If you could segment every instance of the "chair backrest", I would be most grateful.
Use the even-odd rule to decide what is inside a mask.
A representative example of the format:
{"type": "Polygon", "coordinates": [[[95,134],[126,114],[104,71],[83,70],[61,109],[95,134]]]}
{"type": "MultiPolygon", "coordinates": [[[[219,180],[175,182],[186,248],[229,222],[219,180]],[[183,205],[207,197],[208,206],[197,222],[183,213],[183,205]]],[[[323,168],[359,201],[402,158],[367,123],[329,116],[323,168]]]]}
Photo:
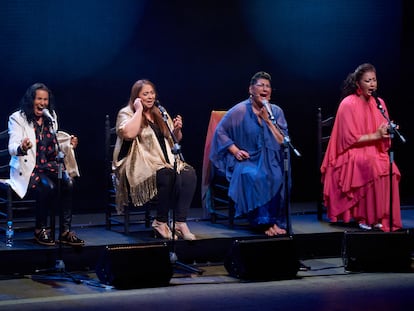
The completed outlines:
{"type": "Polygon", "coordinates": [[[113,178],[112,165],[113,153],[116,141],[116,128],[111,126],[109,115],[106,115],[105,120],[105,143],[104,141],[105,149],[105,154],[104,152],[105,160],[105,168],[106,188],[109,192],[110,199],[114,197],[115,193],[113,178]]]}
{"type": "Polygon", "coordinates": [[[322,192],[323,190],[323,186],[320,181],[320,167],[322,163],[326,148],[329,141],[333,125],[335,118],[335,116],[323,117],[321,108],[318,108],[317,115],[317,170],[319,178],[319,183],[320,187],[319,190],[319,194],[317,204],[317,216],[318,220],[322,220],[323,208],[323,196],[322,192]]]}
{"type": "Polygon", "coordinates": [[[0,231],[5,229],[5,223],[9,220],[13,220],[9,215],[12,207],[11,200],[12,202],[11,190],[7,182],[9,178],[9,165],[10,157],[8,149],[8,131],[7,129],[0,132],[0,191],[1,189],[0,198],[0,231]]]}
{"type": "Polygon", "coordinates": [[[144,222],[146,229],[150,227],[151,216],[150,211],[152,205],[156,204],[157,197],[155,197],[145,204],[140,208],[135,207],[130,200],[128,205],[122,207],[122,210],[118,210],[116,204],[116,200],[115,175],[112,169],[113,153],[117,138],[116,127],[111,127],[109,115],[106,115],[105,120],[105,143],[104,141],[105,149],[105,163],[106,197],[107,201],[106,208],[106,227],[109,231],[112,227],[112,225],[123,225],[125,234],[130,234],[130,225],[144,222]],[[131,218],[135,215],[134,219],[131,218]],[[139,218],[140,214],[141,218],[139,218]]]}
{"type": "Polygon", "coordinates": [[[105,120],[105,163],[107,171],[107,177],[112,171],[112,160],[113,152],[116,140],[116,129],[115,127],[111,127],[109,115],[106,115],[105,120]]]}
{"type": "Polygon", "coordinates": [[[6,129],[0,132],[0,179],[8,179],[9,177],[9,169],[10,155],[8,149],[8,140],[9,138],[7,129],[6,129]]]}
{"type": "Polygon", "coordinates": [[[34,217],[35,199],[20,199],[13,191],[8,181],[10,177],[10,167],[9,169],[10,155],[8,149],[8,142],[9,140],[8,129],[7,129],[0,132],[0,230],[5,230],[5,225],[8,220],[12,220],[15,231],[31,228],[34,226],[34,217]]]}
{"type": "Polygon", "coordinates": [[[206,193],[207,193],[210,181],[211,167],[209,157],[211,146],[211,141],[213,137],[216,127],[227,111],[223,110],[212,110],[206,136],[203,161],[202,176],[201,192],[202,200],[202,207],[205,208],[206,206],[206,193]]]}
{"type": "Polygon", "coordinates": [[[330,116],[324,119],[322,113],[321,108],[318,108],[317,117],[317,140],[318,152],[317,156],[318,166],[320,166],[322,162],[324,155],[325,150],[329,141],[333,124],[335,119],[334,116],[330,116]]]}

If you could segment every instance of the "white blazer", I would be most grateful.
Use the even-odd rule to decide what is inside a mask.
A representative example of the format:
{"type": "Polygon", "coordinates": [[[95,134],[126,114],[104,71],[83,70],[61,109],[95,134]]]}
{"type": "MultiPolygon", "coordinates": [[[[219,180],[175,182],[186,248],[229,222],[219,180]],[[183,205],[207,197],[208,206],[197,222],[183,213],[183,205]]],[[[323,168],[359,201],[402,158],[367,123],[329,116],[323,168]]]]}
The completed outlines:
{"type": "MultiPolygon", "coordinates": [[[[11,156],[10,165],[10,184],[12,188],[21,199],[26,195],[30,179],[31,173],[33,172],[36,162],[36,154],[37,148],[36,143],[35,132],[33,124],[28,122],[23,112],[18,111],[10,115],[8,123],[9,139],[8,148],[11,156]],[[33,146],[28,150],[26,155],[18,156],[17,153],[22,140],[28,136],[33,146]]],[[[58,130],[57,116],[54,111],[53,116],[55,121],[54,124],[54,131],[58,130]]]]}

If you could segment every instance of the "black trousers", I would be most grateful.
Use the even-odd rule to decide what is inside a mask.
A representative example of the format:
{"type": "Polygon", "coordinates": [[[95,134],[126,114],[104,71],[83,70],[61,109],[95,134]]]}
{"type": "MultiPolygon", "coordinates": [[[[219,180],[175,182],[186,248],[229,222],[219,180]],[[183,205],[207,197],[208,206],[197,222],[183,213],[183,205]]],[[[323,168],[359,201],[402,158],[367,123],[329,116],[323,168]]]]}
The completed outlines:
{"type": "Polygon", "coordinates": [[[61,212],[63,216],[63,231],[70,230],[72,219],[72,204],[73,202],[72,197],[74,185],[73,179],[64,172],[60,181],[60,197],[59,194],[59,180],[56,174],[40,174],[41,181],[36,188],[29,190],[27,195],[36,201],[36,229],[47,228],[48,221],[48,217],[54,209],[54,214],[59,217],[61,212]]]}
{"type": "Polygon", "coordinates": [[[156,220],[162,222],[168,222],[170,210],[175,209],[175,221],[181,222],[185,222],[187,218],[187,212],[191,205],[195,191],[197,182],[197,179],[195,171],[192,167],[187,165],[180,173],[176,173],[173,169],[165,168],[158,170],[156,175],[158,195],[157,196],[157,213],[156,220]]]}

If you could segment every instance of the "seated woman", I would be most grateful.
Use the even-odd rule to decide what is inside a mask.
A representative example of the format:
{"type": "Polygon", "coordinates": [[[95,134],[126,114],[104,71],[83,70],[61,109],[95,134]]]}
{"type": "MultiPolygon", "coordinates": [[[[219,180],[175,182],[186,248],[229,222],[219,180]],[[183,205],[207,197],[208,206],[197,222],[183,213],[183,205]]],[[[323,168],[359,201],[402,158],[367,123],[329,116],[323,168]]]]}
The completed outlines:
{"type": "MultiPolygon", "coordinates": [[[[20,102],[20,109],[10,115],[8,124],[9,134],[9,143],[8,148],[11,156],[10,167],[10,185],[20,198],[32,198],[36,200],[36,222],[34,235],[37,243],[49,246],[55,245],[55,241],[47,225],[47,218],[51,210],[61,208],[63,215],[63,223],[62,234],[59,238],[61,243],[77,246],[83,245],[84,241],[77,237],[75,233],[71,231],[73,179],[65,166],[62,176],[60,197],[58,197],[58,180],[59,164],[57,160],[58,150],[57,133],[58,127],[57,116],[54,109],[54,102],[52,93],[48,87],[42,83],[35,83],[29,87],[20,102]]],[[[77,137],[69,136],[68,141],[72,148],[76,148],[78,141],[77,137]]]]}
{"type": "Polygon", "coordinates": [[[282,109],[278,106],[268,103],[271,97],[271,76],[265,72],[258,72],[251,79],[249,89],[249,98],[237,104],[229,110],[217,126],[211,145],[210,159],[215,168],[229,180],[228,196],[234,201],[236,210],[235,217],[244,214],[248,216],[250,222],[253,227],[262,231],[269,236],[274,236],[286,233],[286,210],[283,171],[284,154],[282,145],[287,131],[287,124],[282,109]],[[269,113],[264,104],[269,105],[277,127],[269,117],[269,113]]]}
{"type": "Polygon", "coordinates": [[[116,124],[117,139],[113,156],[113,166],[117,181],[116,198],[118,211],[122,212],[123,206],[128,204],[128,196],[130,196],[133,204],[139,207],[148,202],[156,196],[157,213],[156,218],[152,224],[155,233],[165,239],[171,239],[179,237],[188,240],[196,240],[195,236],[189,229],[186,222],[188,210],[192,201],[196,186],[196,177],[195,170],[171,151],[174,145],[170,129],[179,142],[182,138],[182,118],[179,114],[173,119],[165,112],[168,125],[164,120],[159,108],[155,106],[156,94],[155,86],[151,81],[143,79],[137,81],[132,87],[129,101],[127,105],[119,111],[116,124]],[[168,224],[170,208],[175,208],[175,233],[173,234],[168,224]]]}

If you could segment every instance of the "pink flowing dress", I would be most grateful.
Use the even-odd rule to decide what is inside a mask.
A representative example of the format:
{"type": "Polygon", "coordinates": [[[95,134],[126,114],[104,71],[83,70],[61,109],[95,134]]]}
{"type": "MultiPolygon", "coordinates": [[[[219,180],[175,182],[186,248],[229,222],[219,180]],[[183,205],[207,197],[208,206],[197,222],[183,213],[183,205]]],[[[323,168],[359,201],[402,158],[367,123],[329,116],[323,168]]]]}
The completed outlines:
{"type": "MultiPolygon", "coordinates": [[[[323,188],[323,197],[329,219],[334,222],[341,220],[348,222],[353,220],[371,225],[376,224],[382,224],[384,231],[390,231],[390,164],[388,151],[391,145],[391,139],[382,139],[364,143],[357,143],[362,135],[376,132],[380,125],[387,122],[378,108],[374,98],[370,96],[369,103],[356,95],[349,95],[340,103],[331,135],[321,168],[323,188]]],[[[400,172],[394,161],[393,163],[392,194],[393,225],[392,230],[399,230],[402,226],[401,219],[399,190],[400,172]]],[[[387,109],[383,100],[379,98],[387,116],[387,109]]]]}

